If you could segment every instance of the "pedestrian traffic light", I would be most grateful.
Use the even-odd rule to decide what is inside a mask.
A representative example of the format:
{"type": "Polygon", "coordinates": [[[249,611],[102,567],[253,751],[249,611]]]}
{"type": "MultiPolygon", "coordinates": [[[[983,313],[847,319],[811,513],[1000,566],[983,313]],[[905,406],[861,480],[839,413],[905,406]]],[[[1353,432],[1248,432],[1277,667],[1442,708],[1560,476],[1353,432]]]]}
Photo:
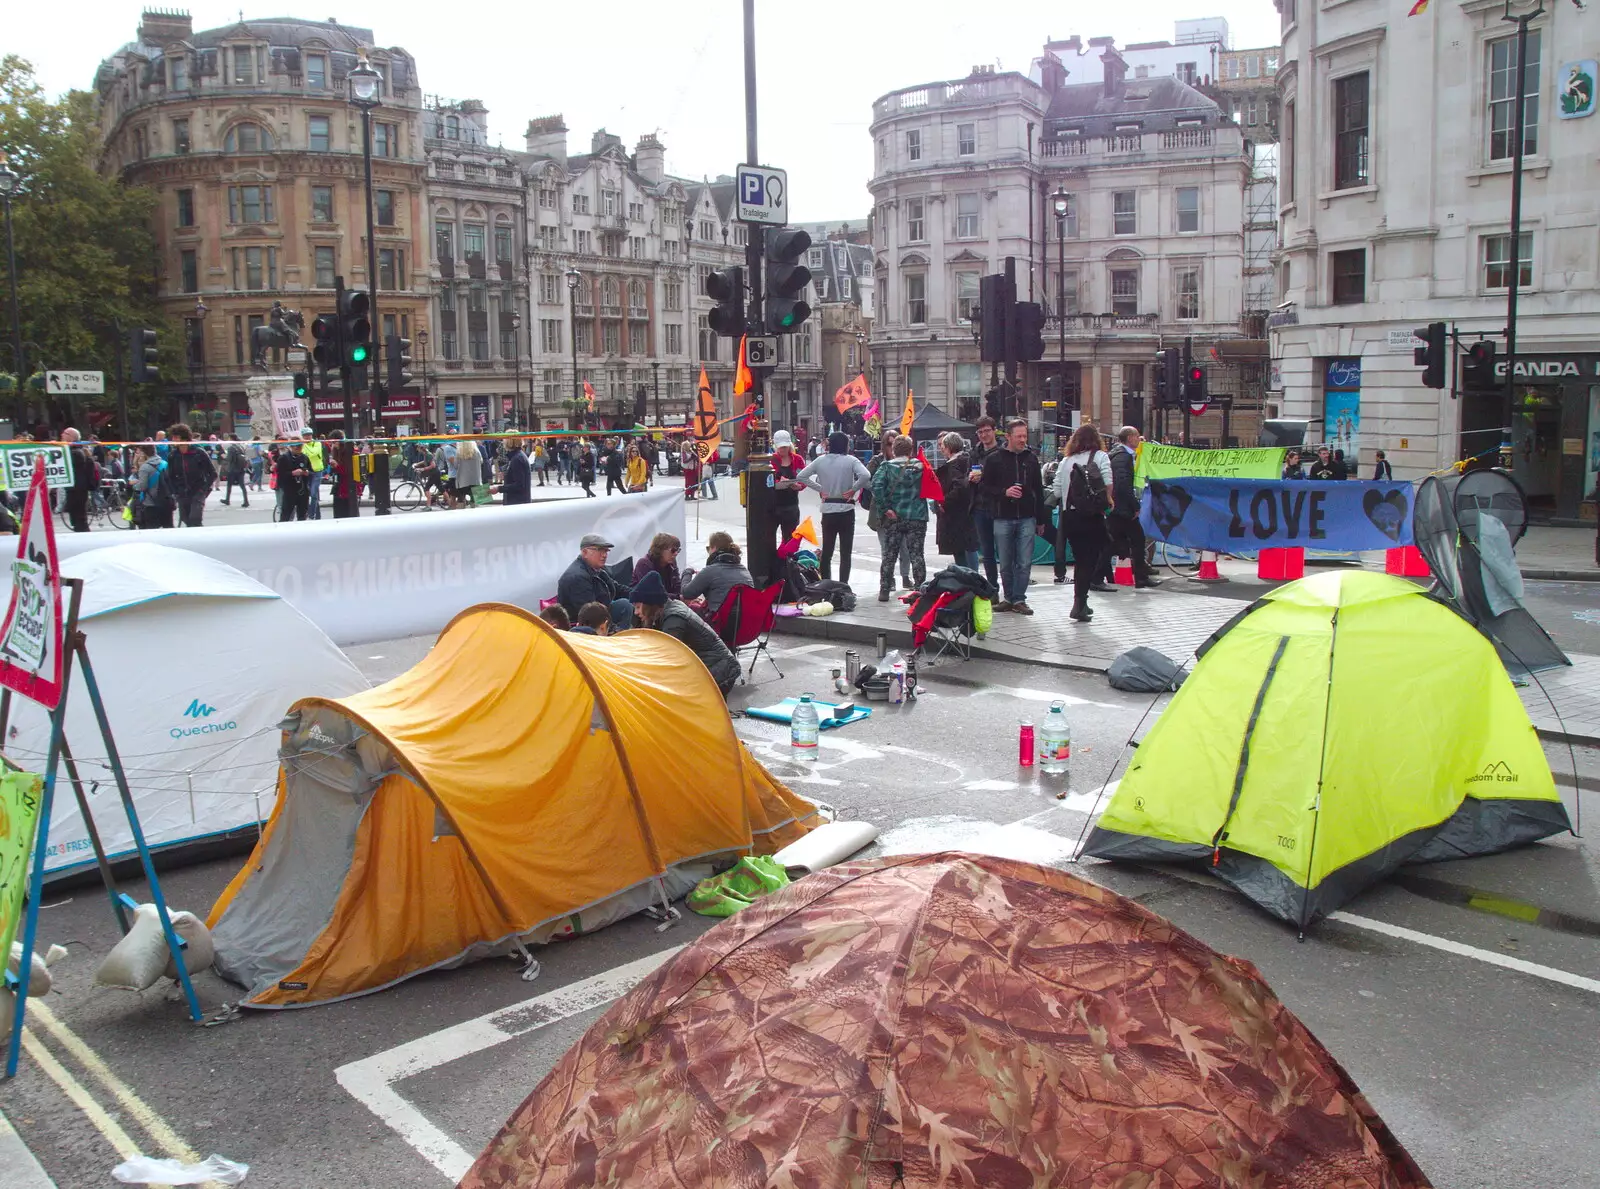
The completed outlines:
{"type": "Polygon", "coordinates": [[[980,326],[980,357],[982,361],[999,363],[1006,362],[1006,320],[1008,308],[1011,304],[1004,273],[983,275],[980,279],[980,304],[976,316],[980,326]]]}
{"type": "Polygon", "coordinates": [[[1203,411],[1203,407],[1208,403],[1206,374],[1204,368],[1197,364],[1191,364],[1184,374],[1182,400],[1191,407],[1191,411],[1203,411]]]}
{"type": "Polygon", "coordinates": [[[1442,390],[1446,385],[1446,338],[1447,330],[1445,322],[1433,322],[1424,327],[1415,329],[1412,334],[1423,341],[1425,346],[1414,348],[1414,363],[1424,368],[1422,381],[1425,386],[1442,390]]]}
{"type": "Polygon", "coordinates": [[[130,361],[131,379],[133,383],[154,382],[160,380],[157,341],[157,335],[154,330],[146,328],[132,330],[130,338],[130,361]]]}
{"type": "Polygon", "coordinates": [[[338,345],[338,321],[333,315],[319,315],[313,320],[311,329],[314,340],[313,358],[317,365],[325,371],[337,371],[341,364],[341,355],[338,345]]]}
{"type": "Polygon", "coordinates": [[[342,352],[341,363],[351,367],[361,367],[367,364],[371,354],[372,328],[370,318],[370,298],[364,290],[345,290],[338,294],[339,308],[338,312],[340,345],[342,352]]]}
{"type": "Polygon", "coordinates": [[[800,260],[811,246],[811,237],[804,229],[769,229],[764,232],[765,252],[764,291],[766,331],[771,334],[794,333],[807,319],[812,311],[802,296],[813,277],[810,271],[800,260]]]}
{"type": "Polygon", "coordinates": [[[309,393],[309,375],[304,372],[298,372],[293,374],[293,393],[296,398],[305,399],[309,393]]]}
{"type": "Polygon", "coordinates": [[[1491,391],[1499,387],[1499,379],[1496,375],[1497,345],[1493,340],[1480,340],[1469,348],[1462,374],[1462,385],[1466,390],[1491,391]]]}
{"type": "Polygon", "coordinates": [[[737,339],[745,333],[746,325],[744,294],[744,270],[737,266],[712,271],[705,281],[705,293],[716,303],[708,314],[708,325],[717,334],[737,339]]]}
{"type": "Polygon", "coordinates": [[[1155,392],[1157,405],[1169,405],[1178,403],[1181,397],[1181,383],[1180,352],[1178,348],[1167,348],[1157,352],[1155,370],[1155,392]]]}
{"type": "Polygon", "coordinates": [[[1008,321],[1008,326],[1014,328],[1016,335],[1013,358],[1018,361],[1035,361],[1043,358],[1045,351],[1043,334],[1045,317],[1042,305],[1035,302],[1018,302],[1012,306],[1012,316],[1008,321]]]}
{"type": "Polygon", "coordinates": [[[412,364],[411,349],[411,339],[392,334],[386,337],[387,388],[390,393],[398,393],[412,383],[413,377],[409,370],[412,364]]]}

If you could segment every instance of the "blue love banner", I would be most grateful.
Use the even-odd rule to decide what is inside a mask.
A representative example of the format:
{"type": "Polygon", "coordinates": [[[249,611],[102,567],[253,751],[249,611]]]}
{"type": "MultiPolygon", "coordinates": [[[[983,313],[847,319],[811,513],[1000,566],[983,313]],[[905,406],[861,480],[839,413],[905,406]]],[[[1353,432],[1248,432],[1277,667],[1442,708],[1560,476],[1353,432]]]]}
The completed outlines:
{"type": "Polygon", "coordinates": [[[1381,550],[1412,544],[1412,484],[1405,482],[1326,482],[1185,477],[1149,480],[1141,508],[1141,522],[1148,537],[1191,548],[1230,553],[1254,552],[1268,548],[1307,548],[1331,551],[1381,550]]]}

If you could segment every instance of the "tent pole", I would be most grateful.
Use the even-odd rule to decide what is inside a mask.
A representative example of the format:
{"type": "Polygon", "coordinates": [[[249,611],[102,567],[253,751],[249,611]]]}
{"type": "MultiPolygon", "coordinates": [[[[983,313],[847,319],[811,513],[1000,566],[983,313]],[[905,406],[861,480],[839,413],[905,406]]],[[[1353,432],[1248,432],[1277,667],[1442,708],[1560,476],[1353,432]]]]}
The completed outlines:
{"type": "Polygon", "coordinates": [[[1339,609],[1335,607],[1332,618],[1322,740],[1319,750],[1319,766],[1315,799],[1312,807],[1313,817],[1305,880],[1303,885],[1302,908],[1298,930],[1298,940],[1304,942],[1309,900],[1309,888],[1314,861],[1315,848],[1320,817],[1320,808],[1324,779],[1332,694],[1334,661],[1336,648],[1339,609]]]}

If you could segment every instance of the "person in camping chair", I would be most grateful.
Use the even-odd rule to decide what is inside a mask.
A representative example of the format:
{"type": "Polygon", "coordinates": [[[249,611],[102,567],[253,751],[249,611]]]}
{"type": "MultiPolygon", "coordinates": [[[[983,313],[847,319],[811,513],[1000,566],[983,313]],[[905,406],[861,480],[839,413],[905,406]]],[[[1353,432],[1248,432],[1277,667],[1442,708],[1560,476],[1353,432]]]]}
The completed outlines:
{"type": "Polygon", "coordinates": [[[582,537],[578,556],[563,573],[558,581],[557,600],[575,623],[584,605],[595,602],[607,604],[611,610],[611,632],[616,633],[632,626],[634,608],[629,600],[629,589],[621,585],[605,566],[613,544],[603,536],[591,533],[582,537]]]}

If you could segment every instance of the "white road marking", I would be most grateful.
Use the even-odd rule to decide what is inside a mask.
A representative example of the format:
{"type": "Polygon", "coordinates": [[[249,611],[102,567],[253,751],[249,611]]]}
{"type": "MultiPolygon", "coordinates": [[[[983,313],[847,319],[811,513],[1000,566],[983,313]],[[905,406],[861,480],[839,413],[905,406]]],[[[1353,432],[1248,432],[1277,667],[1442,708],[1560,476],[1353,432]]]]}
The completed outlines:
{"type": "Polygon", "coordinates": [[[375,1114],[452,1183],[461,1180],[476,1158],[392,1088],[394,1083],[485,1050],[583,1012],[606,1005],[627,992],[684,947],[678,946],[643,957],[593,976],[416,1039],[334,1070],[338,1083],[375,1114]]]}

